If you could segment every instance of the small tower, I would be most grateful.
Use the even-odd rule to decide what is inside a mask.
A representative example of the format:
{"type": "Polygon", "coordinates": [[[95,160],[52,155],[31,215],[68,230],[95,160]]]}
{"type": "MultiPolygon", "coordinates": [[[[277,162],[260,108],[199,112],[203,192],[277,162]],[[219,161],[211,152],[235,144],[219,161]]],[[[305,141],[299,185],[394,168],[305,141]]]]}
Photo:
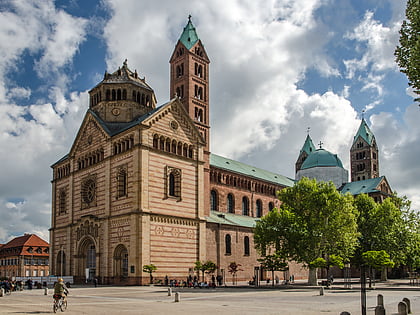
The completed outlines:
{"type": "Polygon", "coordinates": [[[369,128],[363,117],[358,130],[355,136],[350,152],[351,176],[351,181],[357,181],[379,177],[379,168],[378,149],[375,137],[369,128]]]}
{"type": "Polygon", "coordinates": [[[179,97],[190,116],[194,121],[196,125],[206,142],[206,151],[209,152],[210,146],[210,135],[209,131],[210,127],[209,108],[209,65],[210,61],[202,43],[198,36],[189,16],[188,22],[183,31],[176,45],[173,53],[170,59],[170,98],[179,97]]]}
{"type": "Polygon", "coordinates": [[[105,72],[103,80],[99,84],[89,91],[90,101],[89,108],[93,110],[101,119],[107,122],[129,122],[153,110],[156,106],[156,99],[153,89],[146,83],[145,79],[138,76],[137,71],[131,71],[127,65],[127,60],[125,60],[122,66],[112,73],[105,72]]]}
{"type": "Polygon", "coordinates": [[[306,159],[311,153],[315,152],[316,149],[309,134],[308,132],[308,134],[304,144],[301,150],[298,158],[295,164],[295,174],[300,170],[302,165],[306,159]]]}

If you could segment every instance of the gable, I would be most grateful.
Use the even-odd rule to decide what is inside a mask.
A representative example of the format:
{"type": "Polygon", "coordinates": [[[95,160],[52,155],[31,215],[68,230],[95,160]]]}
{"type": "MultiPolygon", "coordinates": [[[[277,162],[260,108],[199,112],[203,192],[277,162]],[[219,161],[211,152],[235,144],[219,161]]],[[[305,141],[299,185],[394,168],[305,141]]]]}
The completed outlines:
{"type": "Polygon", "coordinates": [[[109,136],[94,116],[88,111],[77,134],[70,151],[70,156],[73,156],[83,154],[93,150],[98,147],[102,145],[110,138],[109,136]]]}
{"type": "Polygon", "coordinates": [[[181,141],[185,143],[194,144],[200,144],[204,146],[205,142],[194,123],[189,116],[184,107],[177,97],[169,102],[160,107],[159,110],[154,113],[142,123],[149,126],[149,134],[152,139],[156,136],[171,140],[181,141]]]}

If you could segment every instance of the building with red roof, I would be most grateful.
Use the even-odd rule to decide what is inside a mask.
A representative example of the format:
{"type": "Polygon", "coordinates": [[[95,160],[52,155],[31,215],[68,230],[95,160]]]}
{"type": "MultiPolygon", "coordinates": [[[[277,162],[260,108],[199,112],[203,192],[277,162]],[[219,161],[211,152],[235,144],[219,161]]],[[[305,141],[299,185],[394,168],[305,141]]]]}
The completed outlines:
{"type": "Polygon", "coordinates": [[[27,234],[13,239],[7,243],[0,246],[0,278],[27,277],[40,277],[49,275],[49,243],[34,234],[27,234]]]}

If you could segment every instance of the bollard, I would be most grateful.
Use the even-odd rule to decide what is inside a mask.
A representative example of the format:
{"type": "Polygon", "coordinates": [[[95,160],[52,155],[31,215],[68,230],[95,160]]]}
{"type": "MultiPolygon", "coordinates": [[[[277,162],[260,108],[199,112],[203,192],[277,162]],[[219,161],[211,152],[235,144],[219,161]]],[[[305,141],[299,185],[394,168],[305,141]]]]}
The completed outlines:
{"type": "Polygon", "coordinates": [[[0,291],[0,297],[3,297],[5,294],[4,295],[5,291],[4,293],[4,288],[1,288],[0,291]]]}
{"type": "Polygon", "coordinates": [[[378,294],[377,297],[377,305],[380,306],[384,306],[384,299],[382,294],[378,294]]]}
{"type": "Polygon", "coordinates": [[[386,313],[385,314],[385,310],[384,306],[380,305],[378,305],[377,307],[376,305],[375,311],[375,315],[385,315],[386,313]]]}
{"type": "Polygon", "coordinates": [[[343,312],[341,312],[340,315],[350,315],[352,314],[346,311],[343,312]]]}
{"type": "Polygon", "coordinates": [[[44,295],[48,295],[48,288],[46,288],[48,287],[44,288],[44,295]]]}
{"type": "Polygon", "coordinates": [[[180,302],[180,296],[179,292],[176,292],[175,295],[175,302],[180,302]]]}
{"type": "Polygon", "coordinates": [[[403,298],[403,299],[402,301],[406,303],[407,307],[407,311],[409,315],[410,314],[412,313],[411,310],[411,303],[409,299],[407,298],[403,298]]]}
{"type": "Polygon", "coordinates": [[[324,294],[324,287],[321,286],[320,291],[320,296],[323,296],[324,294]]]}
{"type": "Polygon", "coordinates": [[[168,296],[171,296],[172,294],[172,289],[170,288],[168,288],[168,296]]]}
{"type": "Polygon", "coordinates": [[[398,307],[398,315],[408,315],[407,308],[407,304],[404,302],[399,302],[398,307]]]}

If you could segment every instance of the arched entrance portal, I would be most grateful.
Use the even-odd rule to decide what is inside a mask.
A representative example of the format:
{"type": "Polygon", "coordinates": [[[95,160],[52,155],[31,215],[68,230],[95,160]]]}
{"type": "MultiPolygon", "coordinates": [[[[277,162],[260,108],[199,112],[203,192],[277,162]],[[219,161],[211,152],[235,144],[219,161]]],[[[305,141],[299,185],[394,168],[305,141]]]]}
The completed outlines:
{"type": "Polygon", "coordinates": [[[91,238],[87,237],[80,242],[78,254],[79,258],[79,276],[84,276],[88,282],[96,276],[96,256],[97,256],[95,244],[91,238]]]}
{"type": "Polygon", "coordinates": [[[126,279],[128,276],[128,251],[126,247],[124,245],[120,244],[115,248],[113,257],[114,273],[114,277],[118,277],[122,280],[126,279]]]}

